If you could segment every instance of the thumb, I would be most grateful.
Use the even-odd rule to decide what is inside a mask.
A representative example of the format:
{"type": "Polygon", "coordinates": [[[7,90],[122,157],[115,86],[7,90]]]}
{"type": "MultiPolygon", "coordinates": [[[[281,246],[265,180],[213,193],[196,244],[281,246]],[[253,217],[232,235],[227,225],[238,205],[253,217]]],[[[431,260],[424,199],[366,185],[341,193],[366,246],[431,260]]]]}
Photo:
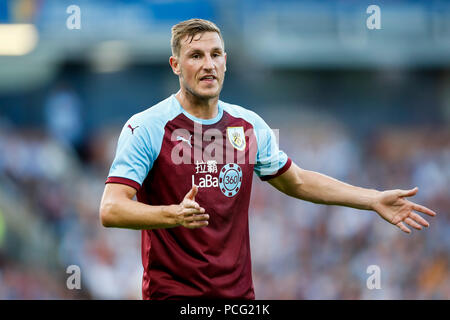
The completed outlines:
{"type": "Polygon", "coordinates": [[[198,191],[198,186],[194,185],[193,185],[191,189],[189,191],[185,196],[184,198],[187,199],[191,200],[195,200],[195,196],[197,195],[198,191]]]}
{"type": "Polygon", "coordinates": [[[416,187],[410,190],[400,190],[400,192],[399,196],[403,197],[407,197],[414,196],[418,191],[418,187],[416,187]]]}

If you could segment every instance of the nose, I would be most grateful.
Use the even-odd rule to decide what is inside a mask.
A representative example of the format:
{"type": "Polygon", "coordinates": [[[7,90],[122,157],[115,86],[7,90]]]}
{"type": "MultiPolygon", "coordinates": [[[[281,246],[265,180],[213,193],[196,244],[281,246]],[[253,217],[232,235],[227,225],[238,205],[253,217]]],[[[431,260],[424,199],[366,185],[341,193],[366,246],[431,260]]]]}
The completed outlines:
{"type": "Polygon", "coordinates": [[[206,70],[213,70],[215,66],[212,58],[208,55],[206,55],[205,58],[203,68],[206,70]]]}

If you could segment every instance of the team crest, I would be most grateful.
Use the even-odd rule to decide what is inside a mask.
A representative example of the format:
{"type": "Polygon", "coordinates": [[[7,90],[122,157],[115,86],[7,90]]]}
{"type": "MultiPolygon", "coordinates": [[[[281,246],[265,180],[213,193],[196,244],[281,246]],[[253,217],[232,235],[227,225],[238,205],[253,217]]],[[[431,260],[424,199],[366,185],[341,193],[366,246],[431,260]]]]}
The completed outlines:
{"type": "Polygon", "coordinates": [[[227,135],[230,142],[233,146],[235,148],[241,151],[245,150],[246,144],[245,136],[243,127],[227,127],[227,135]]]}

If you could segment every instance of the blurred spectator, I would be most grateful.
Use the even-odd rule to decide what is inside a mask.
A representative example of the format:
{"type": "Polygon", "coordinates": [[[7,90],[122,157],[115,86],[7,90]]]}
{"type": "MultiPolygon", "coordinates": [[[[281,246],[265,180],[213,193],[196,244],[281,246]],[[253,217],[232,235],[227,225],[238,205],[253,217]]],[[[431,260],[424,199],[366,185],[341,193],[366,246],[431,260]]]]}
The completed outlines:
{"type": "Polygon", "coordinates": [[[81,118],[81,102],[79,97],[73,88],[66,82],[62,82],[57,85],[50,94],[45,103],[45,116],[48,132],[57,140],[61,142],[72,146],[78,148],[82,139],[82,132],[83,126],[81,118]]]}

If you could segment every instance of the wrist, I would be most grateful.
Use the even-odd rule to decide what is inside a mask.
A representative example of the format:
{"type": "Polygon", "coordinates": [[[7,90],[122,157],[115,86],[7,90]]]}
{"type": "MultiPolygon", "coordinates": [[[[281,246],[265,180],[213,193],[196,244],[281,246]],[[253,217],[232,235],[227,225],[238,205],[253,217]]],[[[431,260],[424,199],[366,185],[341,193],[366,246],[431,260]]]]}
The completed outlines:
{"type": "Polygon", "coordinates": [[[176,204],[172,204],[174,205],[162,206],[162,208],[163,214],[168,224],[173,226],[174,227],[181,225],[180,217],[178,213],[179,212],[179,208],[180,206],[176,204]]]}
{"type": "Polygon", "coordinates": [[[369,197],[368,209],[374,211],[376,211],[377,205],[379,201],[378,199],[379,199],[381,192],[377,190],[372,190],[371,194],[369,197]]]}

